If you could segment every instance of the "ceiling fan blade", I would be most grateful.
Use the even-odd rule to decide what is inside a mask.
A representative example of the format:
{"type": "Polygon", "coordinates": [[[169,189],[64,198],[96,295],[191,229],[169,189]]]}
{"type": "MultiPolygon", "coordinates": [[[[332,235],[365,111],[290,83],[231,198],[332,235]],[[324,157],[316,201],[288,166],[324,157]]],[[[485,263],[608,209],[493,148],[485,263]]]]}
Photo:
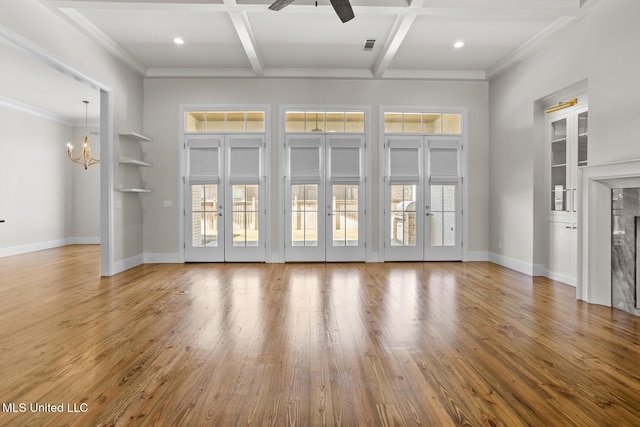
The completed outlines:
{"type": "Polygon", "coordinates": [[[277,0],[269,6],[270,11],[271,10],[278,11],[282,9],[290,4],[296,0],[277,0]]]}
{"type": "Polygon", "coordinates": [[[344,23],[354,18],[354,13],[350,4],[349,0],[330,0],[333,7],[340,19],[344,23]]]}

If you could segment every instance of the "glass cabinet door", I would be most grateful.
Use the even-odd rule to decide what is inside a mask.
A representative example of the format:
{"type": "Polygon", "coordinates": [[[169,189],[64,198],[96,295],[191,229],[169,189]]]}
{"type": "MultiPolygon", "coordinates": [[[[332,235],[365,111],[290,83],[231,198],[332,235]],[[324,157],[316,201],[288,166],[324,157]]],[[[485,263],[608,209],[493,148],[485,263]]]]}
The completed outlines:
{"type": "Polygon", "coordinates": [[[567,118],[563,118],[551,123],[551,186],[550,190],[551,194],[551,211],[568,211],[568,199],[567,195],[568,189],[567,160],[568,162],[567,129],[567,118]]]}
{"type": "Polygon", "coordinates": [[[588,140],[588,110],[578,114],[578,145],[577,166],[586,166],[588,158],[587,154],[588,140]]]}

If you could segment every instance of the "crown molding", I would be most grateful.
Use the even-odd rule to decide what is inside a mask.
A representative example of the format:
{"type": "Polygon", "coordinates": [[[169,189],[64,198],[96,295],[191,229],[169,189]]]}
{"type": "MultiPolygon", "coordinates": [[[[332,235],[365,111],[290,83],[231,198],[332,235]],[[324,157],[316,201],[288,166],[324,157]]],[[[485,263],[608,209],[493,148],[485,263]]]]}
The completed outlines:
{"type": "Polygon", "coordinates": [[[68,126],[75,126],[74,121],[63,116],[43,109],[19,102],[15,100],[0,96],[0,105],[18,111],[42,118],[68,126]]]}
{"type": "Polygon", "coordinates": [[[60,8],[59,11],[65,15],[91,38],[120,60],[142,75],[146,75],[147,67],[130,53],[108,36],[80,13],[77,9],[67,8],[60,8]]]}

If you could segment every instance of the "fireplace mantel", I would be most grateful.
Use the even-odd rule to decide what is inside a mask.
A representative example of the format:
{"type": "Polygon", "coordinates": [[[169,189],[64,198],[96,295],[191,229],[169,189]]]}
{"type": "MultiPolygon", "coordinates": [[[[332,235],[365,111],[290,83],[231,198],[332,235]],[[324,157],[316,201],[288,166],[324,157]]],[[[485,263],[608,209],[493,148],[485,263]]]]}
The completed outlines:
{"type": "Polygon", "coordinates": [[[611,257],[612,245],[611,238],[612,226],[611,222],[612,210],[611,189],[640,187],[640,160],[634,160],[591,166],[580,167],[580,186],[579,191],[581,208],[578,215],[578,226],[580,230],[578,242],[579,257],[577,289],[577,298],[594,304],[611,306],[612,302],[611,293],[611,257]]]}

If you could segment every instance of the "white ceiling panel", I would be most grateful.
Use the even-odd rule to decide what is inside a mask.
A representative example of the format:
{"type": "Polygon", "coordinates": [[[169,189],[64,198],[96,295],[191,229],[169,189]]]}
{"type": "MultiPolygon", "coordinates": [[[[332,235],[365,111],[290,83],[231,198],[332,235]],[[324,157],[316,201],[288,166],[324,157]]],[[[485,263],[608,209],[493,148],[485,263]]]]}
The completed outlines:
{"type": "Polygon", "coordinates": [[[552,24],[553,20],[546,18],[513,19],[493,18],[476,19],[469,17],[447,17],[419,16],[400,47],[390,66],[391,69],[409,69],[414,70],[425,69],[448,70],[475,70],[479,71],[487,69],[552,24]],[[464,41],[465,46],[459,50],[452,45],[459,40],[464,41]]]}

